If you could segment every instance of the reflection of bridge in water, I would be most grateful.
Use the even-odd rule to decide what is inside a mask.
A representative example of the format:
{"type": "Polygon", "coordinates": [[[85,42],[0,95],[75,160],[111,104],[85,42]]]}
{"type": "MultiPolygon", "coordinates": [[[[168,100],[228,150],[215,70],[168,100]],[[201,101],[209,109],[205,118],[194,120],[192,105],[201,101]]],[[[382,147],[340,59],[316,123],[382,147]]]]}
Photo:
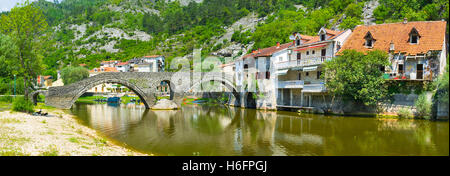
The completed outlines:
{"type": "Polygon", "coordinates": [[[201,93],[203,91],[197,89],[198,86],[204,83],[214,82],[227,88],[228,92],[232,94],[229,99],[230,103],[240,107],[240,95],[234,85],[233,76],[222,72],[192,73],[194,72],[159,72],[143,73],[139,72],[135,73],[128,72],[124,73],[105,73],[93,76],[69,85],[58,87],[51,87],[46,91],[38,91],[34,92],[30,95],[34,102],[36,103],[37,95],[41,93],[45,95],[45,104],[51,106],[64,109],[69,109],[79,97],[92,88],[100,84],[109,83],[120,84],[132,90],[143,102],[147,108],[151,108],[156,102],[158,93],[157,88],[162,82],[166,82],[169,84],[170,92],[170,99],[179,105],[181,104],[184,97],[197,93],[201,93]]]}

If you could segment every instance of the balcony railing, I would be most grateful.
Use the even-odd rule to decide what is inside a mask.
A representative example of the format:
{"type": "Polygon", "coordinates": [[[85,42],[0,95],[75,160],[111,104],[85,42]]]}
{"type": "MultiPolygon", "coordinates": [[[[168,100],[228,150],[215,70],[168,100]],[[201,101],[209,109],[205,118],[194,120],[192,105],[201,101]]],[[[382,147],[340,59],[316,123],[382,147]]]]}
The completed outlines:
{"type": "Polygon", "coordinates": [[[302,93],[303,92],[315,93],[326,92],[326,88],[324,84],[305,84],[303,87],[302,93]]]}
{"type": "Polygon", "coordinates": [[[291,81],[278,81],[278,88],[303,88],[304,82],[303,80],[295,80],[291,81]]]}
{"type": "Polygon", "coordinates": [[[331,57],[327,56],[322,56],[320,57],[316,57],[306,58],[299,60],[294,60],[282,62],[275,63],[275,67],[278,69],[286,69],[296,67],[308,66],[319,65],[326,61],[331,60],[331,57]]]}

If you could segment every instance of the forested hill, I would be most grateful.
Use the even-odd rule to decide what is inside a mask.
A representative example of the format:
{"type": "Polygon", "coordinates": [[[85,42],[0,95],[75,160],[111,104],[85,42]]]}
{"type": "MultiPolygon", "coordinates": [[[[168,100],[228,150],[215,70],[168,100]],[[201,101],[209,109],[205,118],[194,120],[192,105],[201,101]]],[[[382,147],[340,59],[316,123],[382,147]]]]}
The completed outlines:
{"type": "Polygon", "coordinates": [[[409,21],[438,20],[444,19],[448,21],[449,6],[447,0],[380,0],[376,1],[356,0],[181,0],[177,1],[169,0],[69,0],[49,2],[44,0],[39,0],[33,4],[42,10],[50,27],[48,33],[52,42],[44,52],[45,75],[56,75],[56,70],[68,65],[77,65],[85,62],[90,68],[97,67],[102,60],[128,60],[134,57],[157,54],[166,56],[169,60],[178,56],[190,57],[194,48],[202,48],[202,56],[211,55],[238,57],[254,49],[272,46],[277,42],[288,42],[288,35],[295,31],[311,35],[315,35],[321,27],[340,29],[348,29],[360,24],[367,24],[399,21],[406,17],[409,21]]]}

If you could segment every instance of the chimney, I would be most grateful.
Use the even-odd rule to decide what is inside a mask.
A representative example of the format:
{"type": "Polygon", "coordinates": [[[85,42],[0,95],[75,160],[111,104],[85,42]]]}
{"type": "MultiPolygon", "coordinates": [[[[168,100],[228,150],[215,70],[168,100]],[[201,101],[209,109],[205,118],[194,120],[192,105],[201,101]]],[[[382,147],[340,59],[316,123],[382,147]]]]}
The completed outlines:
{"type": "Polygon", "coordinates": [[[278,49],[280,46],[280,42],[277,42],[277,45],[276,45],[278,49]]]}
{"type": "Polygon", "coordinates": [[[403,23],[403,24],[407,24],[408,22],[407,18],[404,18],[403,23]]]}
{"type": "Polygon", "coordinates": [[[255,54],[257,53],[257,50],[253,50],[252,53],[255,54]]]}
{"type": "Polygon", "coordinates": [[[261,51],[260,47],[258,50],[258,53],[262,52],[261,51]]]}

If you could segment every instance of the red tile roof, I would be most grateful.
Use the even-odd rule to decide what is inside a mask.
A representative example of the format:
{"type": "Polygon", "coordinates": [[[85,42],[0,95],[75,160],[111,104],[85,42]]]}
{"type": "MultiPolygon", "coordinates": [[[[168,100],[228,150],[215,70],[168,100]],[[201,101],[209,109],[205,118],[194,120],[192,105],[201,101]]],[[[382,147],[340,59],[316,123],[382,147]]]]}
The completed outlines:
{"type": "Polygon", "coordinates": [[[116,65],[119,66],[128,65],[130,63],[126,62],[121,62],[116,65]]]}
{"type": "Polygon", "coordinates": [[[393,42],[396,53],[400,52],[409,55],[423,54],[431,50],[442,50],[443,47],[446,29],[446,21],[420,21],[416,22],[408,22],[404,25],[403,22],[397,23],[383,24],[367,26],[357,26],[342,47],[340,51],[347,49],[356,49],[354,50],[365,52],[378,49],[384,51],[389,52],[391,42],[393,42]],[[417,30],[420,36],[418,44],[409,44],[409,34],[414,27],[417,30]],[[365,47],[365,40],[364,38],[369,31],[375,41],[372,48],[365,47]]]}
{"type": "Polygon", "coordinates": [[[162,56],[160,55],[153,55],[149,56],[143,56],[146,58],[154,58],[162,56]]]}
{"type": "Polygon", "coordinates": [[[93,73],[104,72],[118,72],[118,70],[114,67],[104,67],[103,66],[103,71],[101,71],[102,68],[95,68],[89,71],[89,72],[93,73]],[[94,70],[97,69],[97,71],[94,70]]]}
{"type": "Polygon", "coordinates": [[[283,44],[278,47],[277,46],[273,46],[268,48],[261,49],[256,51],[256,53],[251,53],[244,56],[243,59],[245,59],[251,57],[255,58],[260,57],[268,57],[272,55],[274,53],[282,50],[294,45],[292,42],[287,43],[283,44]]]}

